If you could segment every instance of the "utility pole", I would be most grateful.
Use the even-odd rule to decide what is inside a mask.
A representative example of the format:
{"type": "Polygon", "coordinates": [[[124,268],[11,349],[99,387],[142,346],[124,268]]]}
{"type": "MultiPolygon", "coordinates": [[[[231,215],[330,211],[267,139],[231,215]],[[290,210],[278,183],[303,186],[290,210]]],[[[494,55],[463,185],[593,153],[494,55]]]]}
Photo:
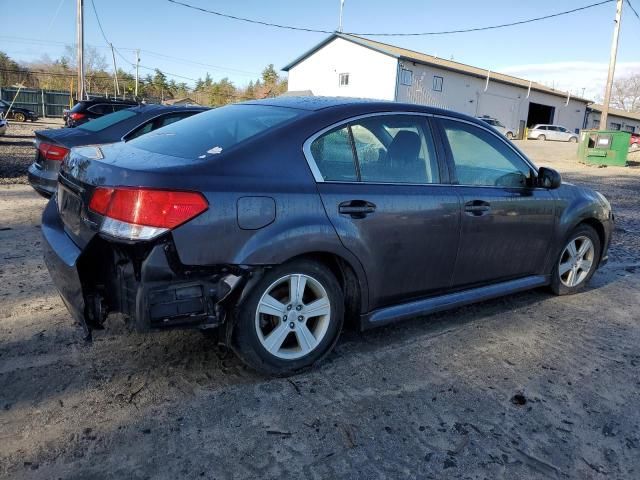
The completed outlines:
{"type": "Polygon", "coordinates": [[[136,65],[135,84],[135,96],[137,99],[138,95],[138,91],[139,73],[139,64],[140,60],[139,55],[139,49],[137,49],[136,52],[136,65]]]}
{"type": "Polygon", "coordinates": [[[618,45],[618,41],[622,14],[623,0],[617,0],[616,5],[616,13],[613,36],[611,48],[610,58],[607,81],[605,92],[604,101],[600,121],[600,129],[606,130],[608,125],[608,114],[611,98],[611,93],[615,70],[618,45]]]}
{"type": "Polygon", "coordinates": [[[112,53],[113,62],[114,76],[114,92],[116,99],[119,94],[119,87],[118,83],[117,70],[115,56],[113,44],[111,43],[110,45],[112,53]]]}
{"type": "Polygon", "coordinates": [[[341,34],[343,31],[343,12],[344,4],[345,0],[340,0],[340,9],[339,22],[339,26],[338,30],[341,34]]]}
{"type": "Polygon", "coordinates": [[[78,100],[84,100],[86,95],[85,88],[85,82],[84,61],[83,57],[84,49],[83,15],[84,0],[77,0],[77,65],[78,87],[77,91],[78,93],[78,100]]]}

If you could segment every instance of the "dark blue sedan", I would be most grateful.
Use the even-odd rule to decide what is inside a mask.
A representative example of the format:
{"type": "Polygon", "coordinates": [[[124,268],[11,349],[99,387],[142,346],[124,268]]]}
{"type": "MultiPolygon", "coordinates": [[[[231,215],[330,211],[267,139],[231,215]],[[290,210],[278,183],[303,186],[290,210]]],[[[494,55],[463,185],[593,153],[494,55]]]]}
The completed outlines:
{"type": "Polygon", "coordinates": [[[71,314],[88,332],[101,328],[109,313],[119,314],[139,330],[188,327],[214,331],[250,366],[268,374],[288,374],[321,360],[331,351],[347,318],[363,329],[545,285],[558,295],[578,293],[606,260],[614,221],[610,204],[599,192],[562,182],[558,171],[537,167],[508,140],[484,122],[459,113],[418,105],[315,98],[281,98],[231,105],[206,112],[125,143],[74,149],[62,166],[57,196],[48,203],[42,219],[46,265],[71,314]]]}

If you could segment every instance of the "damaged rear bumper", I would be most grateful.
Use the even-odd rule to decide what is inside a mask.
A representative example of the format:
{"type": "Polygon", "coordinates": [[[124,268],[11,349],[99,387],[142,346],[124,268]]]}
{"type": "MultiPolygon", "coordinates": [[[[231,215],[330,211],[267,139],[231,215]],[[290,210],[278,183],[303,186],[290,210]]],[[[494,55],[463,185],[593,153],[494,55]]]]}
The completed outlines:
{"type": "Polygon", "coordinates": [[[138,331],[165,328],[186,327],[206,329],[220,326],[226,318],[226,300],[232,297],[254,272],[250,267],[225,265],[219,266],[191,268],[180,263],[170,236],[151,244],[128,244],[109,241],[97,235],[81,250],[66,233],[54,201],[50,201],[43,215],[42,230],[44,238],[44,259],[54,283],[73,318],[81,324],[89,337],[92,329],[101,328],[106,317],[112,313],[119,313],[138,331]]]}

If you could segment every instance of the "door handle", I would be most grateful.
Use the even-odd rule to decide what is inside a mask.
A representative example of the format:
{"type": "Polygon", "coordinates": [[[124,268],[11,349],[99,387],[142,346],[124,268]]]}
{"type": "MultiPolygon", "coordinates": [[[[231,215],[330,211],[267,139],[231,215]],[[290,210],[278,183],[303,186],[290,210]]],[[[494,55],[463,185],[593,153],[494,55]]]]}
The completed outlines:
{"type": "Polygon", "coordinates": [[[485,201],[479,200],[468,201],[464,206],[465,213],[472,216],[479,216],[484,215],[491,210],[490,203],[485,201]]]}
{"type": "Polygon", "coordinates": [[[362,200],[352,200],[350,201],[346,201],[339,204],[338,210],[340,214],[349,215],[353,218],[363,218],[372,213],[376,211],[376,205],[370,202],[362,200]]]}

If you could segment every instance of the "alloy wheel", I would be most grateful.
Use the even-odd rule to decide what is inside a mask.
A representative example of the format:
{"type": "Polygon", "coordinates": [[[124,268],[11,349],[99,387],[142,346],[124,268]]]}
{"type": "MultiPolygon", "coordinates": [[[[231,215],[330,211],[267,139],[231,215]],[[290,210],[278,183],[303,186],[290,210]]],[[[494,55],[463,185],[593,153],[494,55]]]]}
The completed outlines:
{"type": "Polygon", "coordinates": [[[579,236],[569,241],[561,254],[558,269],[560,280],[567,287],[575,287],[584,281],[588,276],[594,264],[595,250],[593,243],[587,236],[579,236]]]}
{"type": "Polygon", "coordinates": [[[280,359],[293,360],[306,356],[316,349],[326,335],[331,319],[331,305],[328,294],[322,284],[312,277],[304,274],[289,274],[273,282],[266,290],[261,297],[256,310],[255,319],[255,327],[258,338],[263,348],[272,355],[280,359]]]}

